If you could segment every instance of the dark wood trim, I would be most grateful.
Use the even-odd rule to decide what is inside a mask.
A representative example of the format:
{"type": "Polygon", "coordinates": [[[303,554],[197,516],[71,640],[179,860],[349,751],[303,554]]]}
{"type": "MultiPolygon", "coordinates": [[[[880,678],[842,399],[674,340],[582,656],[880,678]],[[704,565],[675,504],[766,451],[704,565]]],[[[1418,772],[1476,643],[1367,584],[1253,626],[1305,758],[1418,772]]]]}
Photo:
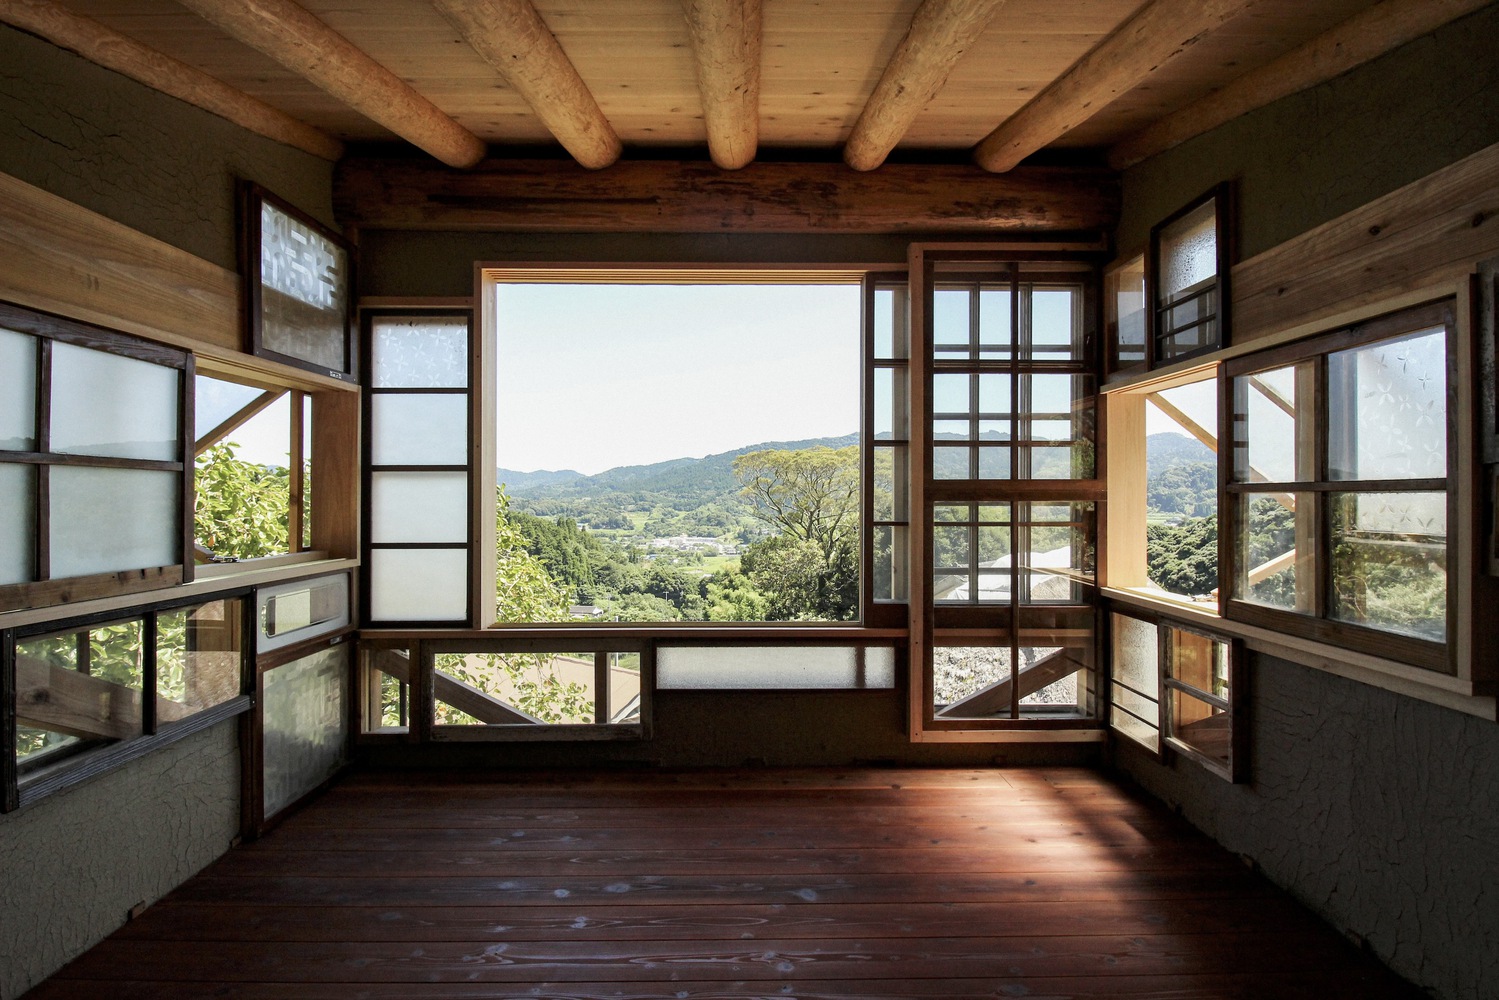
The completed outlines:
{"type": "Polygon", "coordinates": [[[15,750],[17,743],[17,731],[15,705],[15,633],[10,631],[0,631],[0,812],[10,812],[19,807],[15,750]]]}
{"type": "Polygon", "coordinates": [[[194,356],[189,354],[186,358],[179,384],[178,457],[182,467],[179,490],[182,500],[178,513],[178,533],[183,583],[191,583],[195,575],[196,553],[195,504],[196,497],[195,452],[193,445],[196,393],[196,364],[194,356]]]}
{"type": "Polygon", "coordinates": [[[144,736],[152,736],[158,732],[157,701],[158,690],[157,677],[157,646],[158,634],[156,613],[143,614],[141,631],[142,653],[141,731],[144,736]]]}
{"type": "MultiPolygon", "coordinates": [[[[1320,480],[1304,482],[1231,482],[1226,485],[1227,492],[1232,495],[1287,493],[1347,493],[1351,494],[1391,492],[1400,493],[1446,492],[1450,481],[1447,477],[1422,479],[1344,480],[1320,480]]],[[[1326,434],[1319,434],[1319,452],[1325,450],[1326,434]]],[[[1327,427],[1328,414],[1324,411],[1318,419],[1322,421],[1322,427],[1327,427]]],[[[1320,468],[1326,469],[1326,458],[1324,454],[1318,459],[1320,468]]]]}
{"type": "MultiPolygon", "coordinates": [[[[651,644],[668,645],[701,642],[720,645],[886,645],[906,638],[905,628],[879,628],[841,625],[770,623],[758,624],[666,623],[649,624],[587,623],[532,624],[521,626],[504,625],[486,629],[445,629],[426,623],[410,628],[385,626],[360,629],[360,640],[476,643],[481,642],[555,642],[557,651],[577,650],[601,643],[635,643],[640,645],[618,647],[625,652],[651,644]]],[[[456,651],[472,651],[471,645],[456,651]]]]}
{"type": "MultiPolygon", "coordinates": [[[[81,601],[168,589],[183,583],[181,565],[174,565],[138,570],[130,570],[51,580],[43,580],[0,587],[0,603],[16,608],[41,608],[74,603],[81,601]]],[[[41,466],[38,473],[43,476],[47,467],[41,466]]]]}
{"type": "Polygon", "coordinates": [[[1151,370],[1169,363],[1173,365],[1212,353],[1230,344],[1230,317],[1229,278],[1234,256],[1236,226],[1232,218],[1235,203],[1233,182],[1222,182],[1190,201],[1151,227],[1145,257],[1145,315],[1146,369],[1151,370]],[[1211,285],[1205,283],[1198,292],[1168,306],[1163,306],[1160,295],[1160,235],[1166,228],[1210,202],[1215,206],[1216,275],[1211,285]],[[1161,329],[1161,314],[1163,310],[1206,295],[1211,291],[1217,294],[1217,302],[1213,318],[1218,326],[1214,342],[1193,350],[1163,358],[1159,352],[1163,340],[1201,325],[1205,320],[1168,331],[1161,329]]]}
{"type": "Polygon", "coordinates": [[[123,458],[111,456],[94,456],[66,453],[23,452],[0,454],[0,462],[14,464],[123,469],[182,473],[185,468],[183,462],[177,461],[123,458]]]}
{"type": "Polygon", "coordinates": [[[306,458],[304,451],[304,441],[307,429],[305,418],[306,401],[310,395],[300,390],[290,390],[289,407],[290,438],[289,445],[288,553],[297,553],[303,551],[304,517],[306,498],[305,482],[307,477],[306,458]]]}
{"type": "Polygon", "coordinates": [[[256,673],[263,674],[292,663],[342,643],[357,631],[351,623],[335,631],[323,633],[315,637],[273,650],[255,655],[256,673]]]}
{"type": "Polygon", "coordinates": [[[78,320],[6,302],[0,300],[0,324],[11,330],[36,336],[44,342],[50,340],[182,370],[189,355],[186,351],[78,320]]]}
{"type": "Polygon", "coordinates": [[[354,304],[357,288],[357,248],[340,234],[290,203],[253,182],[241,181],[239,185],[241,273],[244,277],[243,307],[246,349],[248,353],[347,382],[357,381],[359,354],[354,322],[354,304]],[[344,252],[348,268],[348,279],[342,311],[344,366],[335,370],[308,360],[280,353],[265,347],[262,341],[263,301],[261,204],[269,204],[308,228],[344,252]]]}

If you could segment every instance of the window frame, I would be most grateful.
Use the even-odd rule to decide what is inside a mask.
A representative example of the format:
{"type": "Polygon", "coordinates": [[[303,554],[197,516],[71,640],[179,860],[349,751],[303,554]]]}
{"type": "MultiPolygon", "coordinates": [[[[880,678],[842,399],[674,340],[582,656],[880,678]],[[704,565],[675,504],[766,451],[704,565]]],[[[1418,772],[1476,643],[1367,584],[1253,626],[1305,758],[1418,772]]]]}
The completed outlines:
{"type": "Polygon", "coordinates": [[[33,538],[30,581],[0,585],[0,601],[20,607],[61,605],[89,598],[168,588],[194,580],[193,510],[194,506],[193,462],[187,456],[191,448],[195,360],[191,353],[83,322],[0,301],[0,326],[37,339],[35,443],[28,451],[0,451],[0,462],[31,466],[35,471],[32,487],[33,538]],[[172,534],[178,556],[176,563],[60,578],[51,576],[50,546],[49,469],[63,466],[124,469],[175,473],[179,480],[175,507],[177,523],[172,534]],[[166,461],[50,452],[52,373],[52,343],[62,343],[178,371],[176,460],[166,461]]]}
{"type": "Polygon", "coordinates": [[[1151,371],[1171,365],[1188,362],[1231,345],[1231,274],[1235,232],[1232,223],[1233,185],[1223,181],[1187,203],[1152,226],[1145,255],[1145,313],[1146,369],[1151,371]],[[1208,204],[1214,204],[1216,272],[1212,279],[1180,302],[1164,304],[1161,298],[1161,236],[1168,227],[1208,204]],[[1212,341],[1192,350],[1162,360],[1160,349],[1161,340],[1210,322],[1202,320],[1163,332],[1161,314],[1190,300],[1200,300],[1211,292],[1216,303],[1213,318],[1217,335],[1212,341]]]}
{"type": "Polygon", "coordinates": [[[1459,443],[1456,396],[1457,358],[1457,303],[1449,297],[1379,315],[1280,346],[1245,354],[1225,361],[1220,376],[1220,439],[1236,444],[1233,434],[1236,378],[1310,361],[1315,373],[1315,397],[1308,418],[1313,439],[1314,479],[1276,483],[1235,483],[1232,448],[1219,450],[1220,610],[1224,618],[1304,637],[1354,651],[1387,658],[1452,677],[1459,673],[1456,652],[1459,623],[1459,566],[1456,554],[1461,513],[1457,503],[1459,443]],[[1446,475],[1439,479],[1333,480],[1326,478],[1329,436],[1327,357],[1334,353],[1364,347],[1436,326],[1444,328],[1446,475]],[[1445,640],[1438,642],[1329,618],[1332,585],[1331,512],[1327,498],[1333,493],[1444,492],[1447,524],[1446,617],[1445,640]],[[1266,491],[1298,493],[1311,497],[1315,550],[1311,558],[1313,604],[1308,612],[1278,609],[1243,599],[1237,592],[1237,543],[1241,526],[1238,496],[1266,491]]]}

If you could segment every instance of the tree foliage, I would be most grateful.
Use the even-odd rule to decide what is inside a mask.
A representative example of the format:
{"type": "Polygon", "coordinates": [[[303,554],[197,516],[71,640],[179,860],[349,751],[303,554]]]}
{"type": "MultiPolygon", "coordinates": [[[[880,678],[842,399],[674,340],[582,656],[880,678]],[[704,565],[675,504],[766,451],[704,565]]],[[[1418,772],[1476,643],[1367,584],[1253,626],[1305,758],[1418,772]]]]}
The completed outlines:
{"type": "Polygon", "coordinates": [[[287,468],[261,465],[237,459],[233,442],[221,442],[210,447],[196,460],[195,477],[194,528],[196,542],[217,557],[228,559],[249,559],[288,552],[289,535],[290,474],[287,468]]]}

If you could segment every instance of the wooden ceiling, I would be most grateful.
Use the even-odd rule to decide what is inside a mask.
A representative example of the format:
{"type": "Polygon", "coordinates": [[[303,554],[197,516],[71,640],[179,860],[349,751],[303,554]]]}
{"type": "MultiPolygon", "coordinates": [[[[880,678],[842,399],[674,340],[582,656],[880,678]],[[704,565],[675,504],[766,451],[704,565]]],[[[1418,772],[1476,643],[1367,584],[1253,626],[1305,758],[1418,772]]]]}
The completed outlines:
{"type": "MultiPolygon", "coordinates": [[[[910,55],[930,77],[906,119],[890,126],[894,153],[938,151],[960,157],[1042,92],[1092,58],[1095,72],[1055,136],[1046,131],[1039,149],[1107,149],[1290,52],[1347,47],[1337,32],[1378,19],[1409,22],[1384,31],[1386,47],[1483,4],[1478,0],[1078,0],[595,0],[183,0],[0,0],[0,18],[37,32],[36,17],[80,15],[342,141],[398,141],[402,137],[308,79],[282,49],[251,46],[221,25],[253,8],[307,13],[388,71],[496,153],[554,143],[552,128],[459,30],[464,16],[480,22],[475,39],[497,38],[504,32],[482,29],[486,9],[521,8],[552,36],[625,150],[668,147],[708,154],[694,43],[684,7],[736,12],[761,8],[759,41],[758,146],[750,135],[749,152],[767,160],[786,150],[837,155],[914,23],[944,19],[910,55]],[[1152,40],[1163,47],[1152,57],[1142,51],[1152,40]],[[964,18],[969,35],[951,34],[964,18]],[[1096,48],[1117,33],[1112,50],[1096,48]],[[1177,24],[1186,38],[1169,36],[1177,24]]],[[[882,100],[908,92],[913,76],[894,78],[882,100]]],[[[878,148],[861,166],[866,169],[884,158],[878,148]]],[[[524,54],[541,47],[531,38],[521,43],[524,54]]]]}

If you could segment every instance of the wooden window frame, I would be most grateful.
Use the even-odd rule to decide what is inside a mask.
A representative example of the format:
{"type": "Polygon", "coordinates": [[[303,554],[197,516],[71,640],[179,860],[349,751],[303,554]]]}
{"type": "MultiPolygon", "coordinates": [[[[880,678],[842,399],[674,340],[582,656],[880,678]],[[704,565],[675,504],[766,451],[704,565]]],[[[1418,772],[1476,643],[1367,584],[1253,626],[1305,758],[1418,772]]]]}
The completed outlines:
{"type": "Polygon", "coordinates": [[[902,624],[908,616],[907,601],[909,586],[908,542],[912,520],[909,486],[911,464],[910,359],[909,301],[904,326],[892,321],[892,358],[875,357],[876,293],[891,287],[898,296],[909,296],[909,280],[906,271],[867,272],[861,284],[862,304],[861,494],[861,621],[873,627],[888,627],[902,624]],[[904,519],[876,520],[874,502],[876,455],[885,450],[893,456],[903,447],[905,453],[906,507],[904,519]],[[875,382],[880,370],[892,371],[896,392],[892,404],[905,407],[905,435],[875,440],[875,382]],[[890,528],[892,536],[892,584],[894,598],[876,598],[873,579],[875,563],[874,540],[877,529],[890,528]]]}
{"type": "Polygon", "coordinates": [[[1225,181],[1193,199],[1152,227],[1145,256],[1146,326],[1146,369],[1150,370],[1186,362],[1229,346],[1231,342],[1231,277],[1235,232],[1231,220],[1233,213],[1233,186],[1225,181]],[[1160,286],[1161,265],[1160,254],[1161,235],[1171,225],[1210,203],[1215,206],[1216,272],[1214,278],[1180,301],[1168,304],[1162,302],[1160,286]],[[1204,346],[1163,359],[1159,347],[1164,339],[1209,322],[1206,318],[1169,331],[1162,329],[1161,313],[1193,299],[1200,299],[1210,293],[1214,295],[1216,305],[1211,321],[1216,327],[1217,338],[1204,346]]]}
{"type": "Polygon", "coordinates": [[[1313,434],[1314,478],[1283,483],[1236,483],[1231,451],[1220,453],[1219,471],[1220,591],[1223,617],[1450,675],[1459,674],[1455,656],[1458,633],[1458,560],[1454,558],[1460,517],[1455,489],[1459,448],[1453,388],[1457,372],[1457,305],[1449,298],[1368,319],[1303,340],[1234,358],[1224,364],[1220,386],[1220,440],[1234,441],[1236,379],[1259,372],[1310,362],[1316,371],[1313,411],[1298,418],[1298,431],[1313,434]],[[1332,480],[1327,478],[1328,425],[1327,356],[1441,325],[1446,336],[1446,476],[1436,479],[1332,480]],[[1445,641],[1437,642],[1330,618],[1332,563],[1330,547],[1331,510],[1327,498],[1331,493],[1442,492],[1446,497],[1447,534],[1446,617],[1445,641]],[[1240,530],[1239,496],[1267,492],[1308,494],[1314,507],[1307,520],[1314,528],[1315,550],[1310,559],[1312,603],[1306,612],[1283,610],[1244,600],[1237,592],[1237,542],[1240,530]]]}
{"type": "Polygon", "coordinates": [[[29,582],[0,585],[0,602],[14,607],[45,607],[175,586],[193,581],[193,512],[194,500],[191,452],[195,362],[191,353],[71,319],[0,302],[0,326],[36,338],[38,345],[36,383],[36,443],[29,451],[0,451],[0,461],[31,466],[35,471],[32,503],[35,531],[29,582]],[[61,466],[126,469],[176,473],[179,480],[175,536],[178,561],[170,564],[64,578],[51,577],[48,470],[61,466]],[[51,394],[51,346],[55,341],[177,370],[179,380],[176,460],[166,461],[50,452],[51,394]]]}
{"type": "Polygon", "coordinates": [[[480,395],[486,391],[479,369],[482,357],[478,324],[472,307],[414,304],[367,306],[360,310],[360,327],[366,370],[363,386],[361,465],[361,550],[359,620],[367,626],[385,629],[468,628],[493,624],[482,619],[483,595],[493,590],[492,571],[488,589],[480,578],[486,564],[493,565],[479,554],[485,536],[493,548],[493,527],[485,531],[482,524],[483,490],[495,473],[483,474],[484,407],[480,395]],[[463,542],[374,542],[373,537],[372,480],[376,472],[463,472],[467,478],[468,516],[463,542]],[[463,321],[468,327],[468,356],[467,385],[463,388],[379,388],[374,385],[373,331],[375,320],[388,317],[439,317],[463,321]],[[463,618],[446,621],[372,619],[372,554],[379,550],[413,550],[462,550],[468,553],[465,584],[466,604],[463,618]],[[467,461],[462,465],[373,465],[373,399],[382,395],[462,395],[467,401],[465,454],[467,461]]]}
{"type": "Polygon", "coordinates": [[[1249,727],[1244,719],[1248,702],[1244,692],[1248,677],[1246,648],[1242,640],[1164,617],[1158,623],[1158,660],[1160,727],[1163,760],[1168,760],[1172,754],[1185,758],[1231,783],[1242,783],[1248,779],[1249,727]],[[1226,700],[1179,679],[1174,674],[1175,633],[1189,634],[1226,648],[1229,692],[1226,700]],[[1221,710],[1230,728],[1227,764],[1202,752],[1174,731],[1175,701],[1181,693],[1221,710]]]}
{"type": "Polygon", "coordinates": [[[0,756],[0,812],[14,810],[118,768],[153,751],[252,710],[252,697],[248,686],[253,655],[253,590],[241,588],[155,602],[133,608],[96,613],[0,631],[0,739],[4,739],[4,752],[0,756]],[[16,721],[16,651],[18,640],[84,631],[105,625],[137,620],[142,622],[141,734],[93,748],[83,748],[37,770],[35,775],[23,780],[15,759],[16,721]],[[240,601],[240,693],[232,699],[161,726],[155,712],[157,641],[156,619],[159,614],[230,599],[240,601]]]}
{"type": "Polygon", "coordinates": [[[243,309],[246,349],[247,353],[346,382],[358,381],[359,354],[354,322],[354,299],[357,275],[357,248],[333,229],[257,184],[243,181],[238,188],[241,210],[241,271],[244,276],[243,309]],[[301,224],[343,251],[348,267],[348,279],[343,300],[339,305],[342,320],[344,365],[335,369],[308,359],[279,352],[265,346],[263,339],[263,297],[264,283],[262,269],[263,235],[261,222],[262,206],[267,204],[301,224]]]}

